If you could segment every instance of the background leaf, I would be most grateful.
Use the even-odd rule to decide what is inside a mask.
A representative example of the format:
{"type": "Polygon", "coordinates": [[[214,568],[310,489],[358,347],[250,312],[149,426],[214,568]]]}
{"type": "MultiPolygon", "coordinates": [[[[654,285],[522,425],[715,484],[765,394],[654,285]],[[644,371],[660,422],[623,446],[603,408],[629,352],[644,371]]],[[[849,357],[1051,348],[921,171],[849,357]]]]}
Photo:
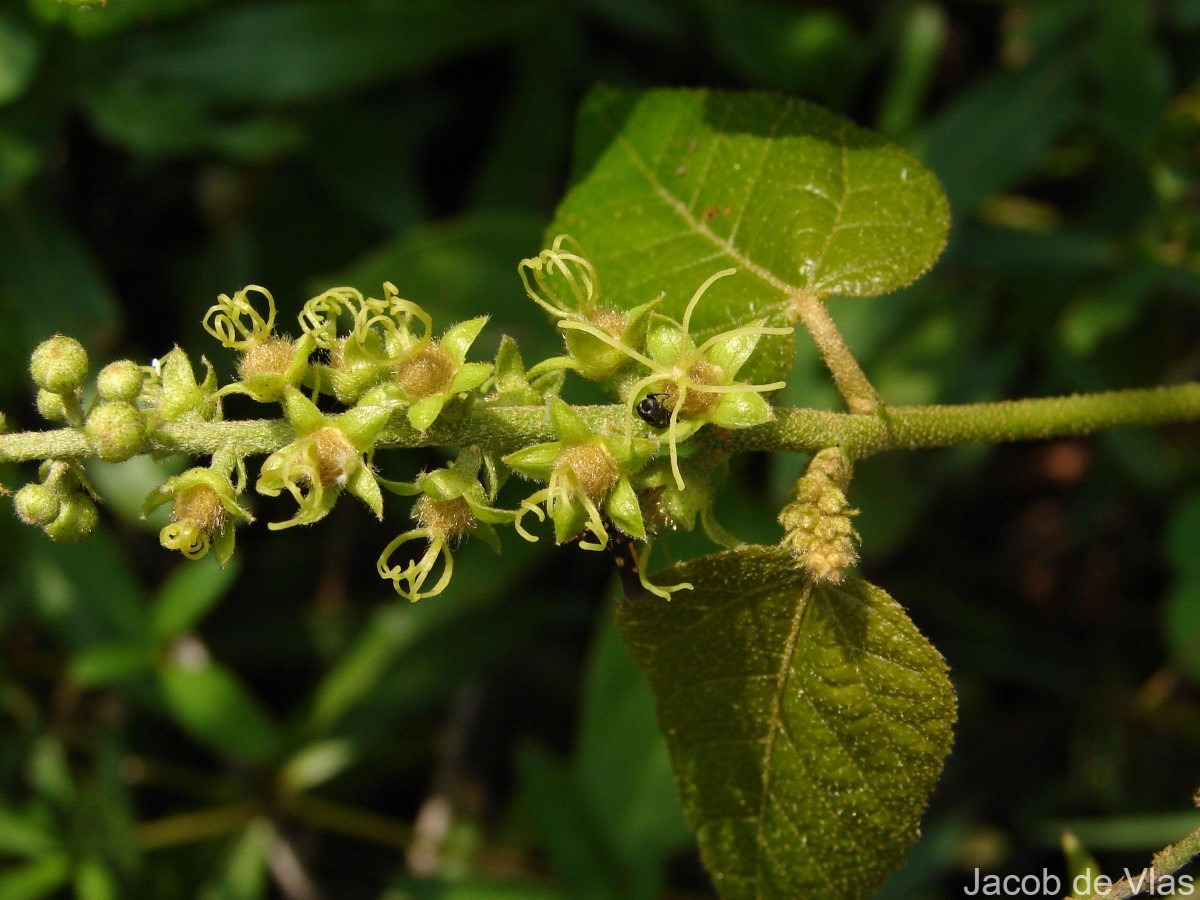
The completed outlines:
{"type": "Polygon", "coordinates": [[[585,678],[584,697],[575,756],[569,766],[563,766],[535,745],[524,748],[520,764],[526,797],[554,867],[575,896],[627,900],[660,896],[665,860],[671,852],[691,843],[675,789],[665,741],[655,722],[653,703],[644,675],[631,660],[617,633],[610,607],[603,610],[585,678]]]}
{"type": "Polygon", "coordinates": [[[635,659],[648,672],[661,726],[666,733],[685,810],[713,879],[722,897],[868,896],[900,864],[916,836],[920,815],[950,746],[956,704],[944,661],[887,593],[859,579],[815,588],[801,573],[790,554],[777,548],[748,546],[676,566],[661,575],[665,582],[692,581],[697,589],[668,603],[625,604],[619,611],[620,630],[635,659]]]}

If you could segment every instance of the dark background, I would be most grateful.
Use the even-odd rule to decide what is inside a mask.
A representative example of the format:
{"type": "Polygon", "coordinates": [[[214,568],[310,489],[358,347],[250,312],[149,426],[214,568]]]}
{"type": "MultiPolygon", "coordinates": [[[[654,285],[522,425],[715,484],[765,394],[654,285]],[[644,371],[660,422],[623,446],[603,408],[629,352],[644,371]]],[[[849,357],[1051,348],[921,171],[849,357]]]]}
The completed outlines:
{"type": "MultiPolygon", "coordinates": [[[[555,351],[553,331],[522,293],[514,265],[536,251],[569,175],[572,113],[591,84],[768,88],[815,100],[910,147],[943,181],[954,209],[950,243],[935,271],[902,293],[873,301],[831,300],[828,306],[888,403],[964,402],[1196,380],[1200,361],[1200,1],[1071,0],[812,4],[723,0],[603,0],[480,2],[112,0],[106,9],[77,9],[53,0],[6,0],[0,9],[0,393],[10,428],[39,428],[25,365],[35,343],[60,329],[82,339],[98,365],[126,355],[146,363],[178,343],[230,373],[232,361],[198,326],[214,296],[252,282],[272,288],[286,329],[307,296],[340,282],[375,291],[386,278],[445,323],[490,311],[494,319],[472,354],[486,360],[504,331],[516,335],[530,361],[555,351]]],[[[7,517],[0,535],[0,898],[708,897],[707,883],[670,805],[637,778],[664,785],[660,748],[629,738],[649,728],[644,688],[610,641],[611,566],[605,557],[506,537],[503,557],[468,545],[447,594],[409,607],[374,575],[376,554],[408,521],[398,501],[381,527],[352,500],[314,529],[245,529],[227,570],[169,555],[137,513],[144,495],[181,462],[140,460],[92,472],[106,502],[101,534],[83,546],[59,547],[7,517]],[[624,822],[596,813],[597,792],[631,797],[628,813],[661,822],[656,839],[630,847],[624,822]]],[[[1195,426],[1008,447],[889,455],[863,463],[852,486],[867,576],[890,591],[948,659],[962,705],[955,747],[910,863],[881,897],[957,897],[974,873],[1065,872],[1059,837],[1068,824],[1110,873],[1147,864],[1150,852],[1200,825],[1191,798],[1200,782],[1200,499],[1195,426]]],[[[748,540],[777,540],[771,516],[805,459],[739,459],[718,512],[748,540]]],[[[803,334],[784,403],[837,409],[839,403],[803,334]]],[[[443,458],[433,450],[380,460],[390,478],[409,478],[443,458]]],[[[31,466],[2,471],[9,487],[34,478],[31,466]]],[[[676,554],[703,552],[703,541],[679,539],[676,554]]]]}

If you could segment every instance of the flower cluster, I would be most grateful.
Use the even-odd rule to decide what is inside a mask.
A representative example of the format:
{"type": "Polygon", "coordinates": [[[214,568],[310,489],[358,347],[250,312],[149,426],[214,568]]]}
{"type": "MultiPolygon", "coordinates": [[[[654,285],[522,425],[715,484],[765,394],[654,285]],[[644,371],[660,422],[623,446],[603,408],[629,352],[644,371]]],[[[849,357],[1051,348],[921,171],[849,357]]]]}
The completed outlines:
{"type": "Polygon", "coordinates": [[[814,582],[838,584],[844,579],[844,571],[859,561],[854,541],[859,538],[850,521],[859,512],[851,508],[845,494],[852,472],[850,460],[840,448],[832,447],[814,454],[805,473],[796,483],[794,500],[782,510],[778,520],[786,530],[781,544],[792,552],[814,582]]]}
{"type": "Polygon", "coordinates": [[[170,479],[150,493],[143,506],[144,517],[163,504],[171,502],[171,521],[161,529],[159,539],[164,548],[178,551],[188,559],[198,559],[206,555],[211,548],[218,563],[223,566],[232,556],[235,542],[235,522],[253,522],[253,516],[239,504],[237,498],[243,492],[247,476],[243,461],[227,453],[218,453],[209,467],[196,467],[170,479]]]}
{"type": "Polygon", "coordinates": [[[492,498],[478,478],[482,459],[476,450],[463,451],[452,466],[421,474],[412,483],[383,481],[384,487],[400,496],[416,496],[412,515],[419,526],[394,538],[385,548],[378,559],[377,568],[381,578],[392,581],[399,595],[413,601],[439,594],[448,586],[453,572],[452,547],[470,535],[476,535],[498,552],[501,546],[494,525],[512,523],[517,513],[491,506],[492,498]],[[404,565],[394,564],[390,560],[400,546],[420,538],[427,541],[426,549],[419,558],[404,565]],[[424,587],[441,559],[443,564],[441,575],[427,591],[424,587]]]}
{"type": "Polygon", "coordinates": [[[588,323],[570,319],[560,321],[559,328],[589,334],[648,370],[624,392],[631,430],[637,410],[654,425],[667,431],[671,467],[677,486],[682,490],[685,483],[679,465],[678,445],[709,423],[734,430],[768,422],[774,416],[762,393],[784,388],[784,382],[745,384],[735,379],[758,345],[761,336],[792,334],[792,327],[767,327],[761,321],[720,333],[697,345],[691,335],[691,318],[699,301],[717,280],[736,274],[736,269],[724,269],[711,276],[701,284],[687,304],[681,323],[659,313],[650,313],[643,345],[639,347],[621,341],[588,323]],[[647,414],[647,400],[665,413],[661,418],[647,414]]]}
{"type": "MultiPolygon", "coordinates": [[[[294,512],[268,524],[272,530],[312,524],[326,517],[344,492],[360,499],[382,520],[385,492],[411,499],[415,526],[390,540],[378,558],[378,573],[411,601],[441,593],[451,581],[454,549],[472,534],[499,550],[498,526],[511,524],[520,536],[534,542],[531,519],[550,520],[557,543],[575,542],[585,550],[612,549],[615,537],[641,542],[639,576],[646,590],[664,598],[691,585],[655,586],[644,573],[655,535],[699,523],[720,544],[737,542],[712,519],[712,497],[724,471],[724,457],[709,451],[681,452],[680,447],[707,423],[734,429],[759,424],[773,415],[763,394],[783,384],[748,384],[737,379],[763,336],[791,333],[758,321],[700,340],[692,335],[692,313],[713,284],[735,270],[717,272],[698,286],[679,321],[658,312],[664,294],[630,309],[603,299],[596,269],[571,238],[562,235],[537,256],[520,262],[518,273],[530,298],[558,321],[566,352],[526,369],[515,341],[504,336],[493,364],[467,359],[488,318],[477,317],[435,332],[433,317],[387,282],[378,298],[349,287],[332,288],[307,301],[299,314],[300,338],[277,333],[278,309],[270,291],[256,284],[219,297],[203,318],[203,328],[236,356],[236,378],[221,387],[214,366],[201,356],[200,371],[178,346],[146,367],[125,359],[103,368],[96,381],[95,399],[84,409],[87,354],[79,343],[60,334],[39,346],[29,366],[44,415],[81,431],[95,456],[115,462],[149,451],[188,450],[185,435],[197,429],[223,433],[225,399],[237,394],[281,409],[283,422],[266,423],[270,451],[252,480],[245,459],[265,445],[230,442],[203,464],[168,479],[145,498],[144,516],[169,506],[171,519],[160,530],[160,543],[191,560],[210,554],[223,565],[235,550],[235,528],[255,520],[244,497],[251,482],[257,494],[294,501],[294,512]],[[555,438],[507,453],[467,446],[452,463],[406,482],[379,478],[373,460],[383,441],[419,440],[451,410],[439,434],[458,434],[475,403],[485,421],[488,409],[519,408],[548,417],[555,438]],[[559,397],[569,372],[615,389],[623,402],[625,426],[601,423],[559,397]],[[508,510],[496,504],[507,472],[543,483],[508,510]],[[405,555],[418,540],[425,546],[410,559],[405,555]]],[[[57,539],[80,539],[95,527],[99,513],[79,463],[49,460],[38,483],[22,487],[15,498],[19,516],[57,539]]]]}
{"type": "Polygon", "coordinates": [[[79,463],[60,460],[46,460],[39,469],[40,481],[23,486],[14,495],[14,507],[19,519],[26,524],[39,527],[52,539],[59,542],[74,543],[86,540],[98,525],[97,497],[79,463]]]}

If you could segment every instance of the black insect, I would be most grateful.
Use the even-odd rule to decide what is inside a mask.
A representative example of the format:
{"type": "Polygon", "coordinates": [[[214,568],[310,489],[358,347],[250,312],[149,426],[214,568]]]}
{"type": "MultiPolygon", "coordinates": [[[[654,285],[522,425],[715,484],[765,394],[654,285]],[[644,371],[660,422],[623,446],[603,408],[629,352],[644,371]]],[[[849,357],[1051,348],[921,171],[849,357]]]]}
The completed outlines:
{"type": "Polygon", "coordinates": [[[662,402],[668,395],[661,393],[650,393],[637,404],[636,411],[641,419],[652,427],[660,429],[668,427],[670,422],[671,412],[662,402]]]}

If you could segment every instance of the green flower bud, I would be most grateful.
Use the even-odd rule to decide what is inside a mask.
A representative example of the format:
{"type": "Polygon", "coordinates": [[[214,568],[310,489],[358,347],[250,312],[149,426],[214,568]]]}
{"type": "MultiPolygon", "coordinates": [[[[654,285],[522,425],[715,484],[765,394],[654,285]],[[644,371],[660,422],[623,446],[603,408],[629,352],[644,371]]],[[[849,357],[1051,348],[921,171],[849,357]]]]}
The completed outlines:
{"type": "Polygon", "coordinates": [[[26,524],[41,527],[47,526],[57,518],[60,512],[60,499],[54,490],[46,485],[38,483],[30,483],[18,490],[14,496],[14,508],[19,519],[26,524]]]}
{"type": "Polygon", "coordinates": [[[66,543],[77,543],[87,539],[95,529],[98,522],[98,511],[94,502],[86,494],[79,493],[70,495],[62,500],[58,516],[44,528],[45,532],[53,541],[66,543]]]}
{"type": "Polygon", "coordinates": [[[38,391],[36,399],[37,410],[42,417],[48,421],[55,422],[62,422],[67,420],[68,414],[62,395],[42,388],[38,391]]]}
{"type": "Polygon", "coordinates": [[[118,360],[104,367],[97,376],[97,390],[101,399],[107,401],[121,401],[132,402],[138,397],[142,390],[144,380],[141,367],[134,360],[118,360]]]}
{"type": "Polygon", "coordinates": [[[58,394],[66,394],[79,388],[85,379],[88,368],[88,356],[82,345],[74,339],[61,334],[40,343],[31,356],[30,373],[35,383],[40,387],[58,394]]]}
{"type": "Polygon", "coordinates": [[[108,401],[97,405],[88,415],[85,426],[85,433],[95,446],[99,457],[108,462],[122,462],[142,452],[146,443],[146,433],[141,414],[131,403],[120,401],[108,401]]]}

